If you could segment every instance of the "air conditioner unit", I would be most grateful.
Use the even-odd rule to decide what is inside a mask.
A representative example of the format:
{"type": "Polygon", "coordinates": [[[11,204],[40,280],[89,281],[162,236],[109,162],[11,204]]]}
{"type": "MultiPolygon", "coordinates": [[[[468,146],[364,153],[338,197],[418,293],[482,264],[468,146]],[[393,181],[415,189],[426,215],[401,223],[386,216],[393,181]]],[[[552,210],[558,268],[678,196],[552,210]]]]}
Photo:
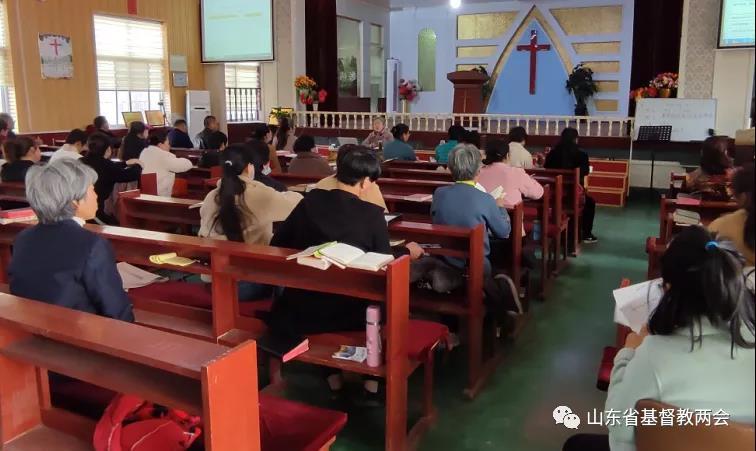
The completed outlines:
{"type": "Polygon", "coordinates": [[[189,136],[194,140],[194,137],[204,129],[204,119],[208,116],[212,115],[210,104],[210,91],[202,91],[188,90],[186,93],[186,117],[189,136]]]}

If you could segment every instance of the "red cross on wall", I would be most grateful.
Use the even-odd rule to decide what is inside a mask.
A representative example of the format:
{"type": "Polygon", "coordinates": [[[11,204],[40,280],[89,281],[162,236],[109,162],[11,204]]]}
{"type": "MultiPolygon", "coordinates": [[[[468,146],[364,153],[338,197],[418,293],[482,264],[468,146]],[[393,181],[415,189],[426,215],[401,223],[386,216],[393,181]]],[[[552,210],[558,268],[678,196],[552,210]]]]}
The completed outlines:
{"type": "Polygon", "coordinates": [[[527,45],[517,45],[517,51],[530,51],[530,94],[534,95],[536,91],[537,59],[537,51],[546,51],[550,50],[551,46],[547,44],[538,44],[537,34],[536,30],[531,30],[530,43],[527,45]]]}
{"type": "Polygon", "coordinates": [[[128,14],[132,14],[133,15],[137,14],[137,4],[138,0],[127,0],[127,10],[128,14]]]}
{"type": "Polygon", "coordinates": [[[53,47],[54,49],[55,55],[56,57],[59,56],[59,47],[63,45],[55,38],[49,45],[53,47]]]}

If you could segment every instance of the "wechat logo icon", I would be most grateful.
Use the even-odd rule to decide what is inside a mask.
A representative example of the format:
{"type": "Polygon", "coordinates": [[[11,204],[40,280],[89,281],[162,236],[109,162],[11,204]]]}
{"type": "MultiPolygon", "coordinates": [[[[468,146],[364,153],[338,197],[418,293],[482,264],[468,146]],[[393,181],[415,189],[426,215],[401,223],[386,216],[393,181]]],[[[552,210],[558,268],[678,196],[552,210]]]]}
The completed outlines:
{"type": "Polygon", "coordinates": [[[571,429],[578,429],[580,424],[580,420],[579,416],[573,413],[570,407],[566,406],[559,406],[554,409],[553,414],[553,419],[555,420],[555,424],[563,424],[566,428],[571,429]]]}

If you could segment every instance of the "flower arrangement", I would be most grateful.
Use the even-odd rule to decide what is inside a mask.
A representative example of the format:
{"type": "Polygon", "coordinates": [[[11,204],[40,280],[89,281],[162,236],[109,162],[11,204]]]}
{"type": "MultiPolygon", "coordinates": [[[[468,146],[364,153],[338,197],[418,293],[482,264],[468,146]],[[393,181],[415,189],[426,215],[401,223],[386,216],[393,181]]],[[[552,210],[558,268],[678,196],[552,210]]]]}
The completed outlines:
{"type": "Polygon", "coordinates": [[[650,81],[649,86],[658,89],[678,89],[678,74],[671,72],[665,72],[657,75],[654,79],[650,81]]]}
{"type": "Polygon", "coordinates": [[[328,94],[326,90],[321,88],[318,92],[318,102],[320,103],[324,103],[326,100],[328,94]]]}
{"type": "Polygon", "coordinates": [[[640,98],[653,98],[657,97],[658,93],[658,89],[652,86],[645,87],[641,87],[637,89],[630,91],[630,100],[636,100],[640,98]]]}
{"type": "Polygon", "coordinates": [[[420,90],[420,86],[416,80],[408,80],[400,79],[398,89],[399,87],[399,98],[406,101],[411,102],[418,96],[420,90]]]}
{"type": "MultiPolygon", "coordinates": [[[[305,105],[311,105],[320,101],[321,96],[316,83],[313,79],[306,75],[301,75],[295,78],[294,85],[299,97],[300,102],[305,105]]],[[[320,90],[325,93],[322,97],[324,102],[327,94],[324,90],[320,90]]]]}

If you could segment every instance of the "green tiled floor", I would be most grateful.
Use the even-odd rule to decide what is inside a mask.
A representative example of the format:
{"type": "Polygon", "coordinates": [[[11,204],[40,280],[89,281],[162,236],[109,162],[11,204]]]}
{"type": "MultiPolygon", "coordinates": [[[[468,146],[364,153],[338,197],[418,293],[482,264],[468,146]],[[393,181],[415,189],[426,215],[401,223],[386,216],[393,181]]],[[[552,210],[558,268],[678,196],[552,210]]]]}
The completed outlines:
{"type": "MultiPolygon", "coordinates": [[[[595,389],[596,372],[603,347],[613,342],[615,329],[612,320],[613,304],[611,293],[623,276],[637,281],[644,278],[646,270],[645,237],[657,234],[657,203],[645,194],[634,194],[625,209],[599,208],[594,232],[600,239],[599,244],[585,245],[581,257],[569,260],[569,266],[556,281],[546,302],[533,302],[532,318],[489,383],[474,401],[468,401],[462,395],[464,373],[463,356],[458,353],[446,364],[439,364],[437,370],[436,403],[439,410],[439,420],[421,442],[421,450],[466,450],[557,451],[573,432],[553,422],[552,411],[557,405],[568,405],[583,418],[593,408],[602,409],[606,394],[595,389]]],[[[327,400],[327,390],[318,377],[295,377],[291,394],[348,412],[350,416],[347,428],[334,446],[334,450],[383,450],[383,409],[361,409],[327,400]]],[[[601,432],[601,428],[581,426],[580,432],[601,432]]],[[[417,395],[417,380],[409,392],[417,395]]]]}

